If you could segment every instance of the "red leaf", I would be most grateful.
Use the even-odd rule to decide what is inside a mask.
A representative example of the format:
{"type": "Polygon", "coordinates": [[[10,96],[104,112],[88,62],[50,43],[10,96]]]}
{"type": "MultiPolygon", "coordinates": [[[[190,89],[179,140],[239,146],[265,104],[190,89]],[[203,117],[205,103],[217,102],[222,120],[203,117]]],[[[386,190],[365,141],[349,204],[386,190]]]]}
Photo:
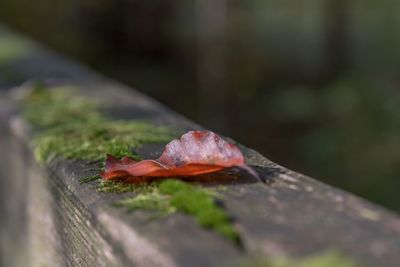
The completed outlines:
{"type": "Polygon", "coordinates": [[[194,176],[214,172],[231,167],[240,167],[245,169],[258,178],[258,176],[252,169],[245,164],[243,155],[238,147],[227,142],[213,132],[207,131],[191,131],[181,136],[179,140],[176,139],[167,144],[161,156],[155,160],[147,160],[137,161],[131,158],[125,157],[120,160],[108,154],[105,164],[105,170],[101,175],[105,180],[128,178],[127,180],[134,182],[142,181],[144,177],[160,177],[183,176],[194,176]]]}

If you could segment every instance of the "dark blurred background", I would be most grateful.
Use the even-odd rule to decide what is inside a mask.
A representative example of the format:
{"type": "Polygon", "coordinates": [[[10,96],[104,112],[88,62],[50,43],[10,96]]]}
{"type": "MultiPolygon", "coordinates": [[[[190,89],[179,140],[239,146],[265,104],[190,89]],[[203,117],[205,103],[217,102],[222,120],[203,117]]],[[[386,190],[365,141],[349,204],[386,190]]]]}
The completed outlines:
{"type": "Polygon", "coordinates": [[[400,212],[400,1],[392,0],[278,0],[40,0],[0,0],[0,21],[7,24],[72,57],[108,75],[131,85],[209,128],[234,138],[246,145],[254,148],[278,163],[350,191],[400,212]]]}

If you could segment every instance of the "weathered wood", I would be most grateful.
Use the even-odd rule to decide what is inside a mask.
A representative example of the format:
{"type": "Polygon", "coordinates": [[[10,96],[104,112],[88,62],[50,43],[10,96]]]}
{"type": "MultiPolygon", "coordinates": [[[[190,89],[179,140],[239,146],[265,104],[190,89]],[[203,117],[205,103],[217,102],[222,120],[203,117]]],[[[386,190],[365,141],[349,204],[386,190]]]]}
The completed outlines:
{"type": "MultiPolygon", "coordinates": [[[[2,150],[0,157],[0,225],[1,243],[0,252],[1,266],[233,266],[238,262],[255,254],[271,256],[284,255],[299,257],[331,249],[337,249],[366,266],[398,266],[400,259],[400,218],[389,211],[352,195],[277,165],[253,150],[241,146],[249,164],[253,165],[262,176],[274,182],[266,185],[247,178],[241,183],[213,185],[223,197],[226,208],[233,217],[240,230],[243,241],[242,249],[221,236],[199,227],[192,218],[179,213],[151,221],[145,212],[130,213],[112,206],[115,201],[133,193],[119,194],[96,192],[94,183],[80,184],[79,180],[90,173],[90,165],[86,162],[59,159],[47,168],[40,167],[35,161],[29,143],[32,137],[29,126],[21,118],[12,99],[4,92],[0,104],[0,146],[2,150]]],[[[102,77],[74,63],[69,62],[31,43],[34,48],[17,59],[1,63],[17,72],[19,79],[12,81],[0,76],[7,86],[34,79],[43,79],[80,88],[81,94],[103,101],[104,110],[116,118],[136,118],[150,120],[157,124],[170,125],[182,131],[200,127],[132,89],[102,77]]],[[[141,153],[158,154],[157,148],[151,147],[141,153]]],[[[2,28],[0,32],[0,43],[2,36],[12,34],[2,28]]],[[[24,38],[13,36],[20,42],[26,42],[24,38]]]]}

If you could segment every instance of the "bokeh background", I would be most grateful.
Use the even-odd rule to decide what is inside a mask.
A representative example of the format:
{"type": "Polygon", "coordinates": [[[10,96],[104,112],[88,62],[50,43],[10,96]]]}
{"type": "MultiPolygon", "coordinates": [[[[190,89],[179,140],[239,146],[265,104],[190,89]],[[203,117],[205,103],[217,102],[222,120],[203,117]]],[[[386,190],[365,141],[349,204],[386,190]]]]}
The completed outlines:
{"type": "Polygon", "coordinates": [[[392,0],[245,0],[40,0],[0,0],[0,21],[101,72],[129,84],[164,103],[179,112],[211,129],[232,137],[246,145],[254,148],[278,163],[355,193],[398,212],[400,206],[400,1],[392,0]]]}

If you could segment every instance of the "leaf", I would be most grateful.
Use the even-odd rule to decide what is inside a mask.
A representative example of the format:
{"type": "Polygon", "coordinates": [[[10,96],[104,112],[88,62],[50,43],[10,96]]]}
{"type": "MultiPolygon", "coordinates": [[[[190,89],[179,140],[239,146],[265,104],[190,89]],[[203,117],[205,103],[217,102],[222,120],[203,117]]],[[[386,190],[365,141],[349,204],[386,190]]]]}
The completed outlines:
{"type": "Polygon", "coordinates": [[[100,175],[107,180],[118,179],[133,182],[141,182],[149,180],[150,177],[169,177],[173,176],[184,177],[193,176],[210,173],[222,170],[226,168],[235,167],[243,168],[256,177],[259,178],[256,172],[245,164],[243,154],[237,146],[226,141],[216,134],[210,131],[190,131],[178,138],[167,144],[162,154],[158,159],[138,161],[129,157],[125,157],[120,160],[108,154],[105,164],[105,171],[100,175]]]}

